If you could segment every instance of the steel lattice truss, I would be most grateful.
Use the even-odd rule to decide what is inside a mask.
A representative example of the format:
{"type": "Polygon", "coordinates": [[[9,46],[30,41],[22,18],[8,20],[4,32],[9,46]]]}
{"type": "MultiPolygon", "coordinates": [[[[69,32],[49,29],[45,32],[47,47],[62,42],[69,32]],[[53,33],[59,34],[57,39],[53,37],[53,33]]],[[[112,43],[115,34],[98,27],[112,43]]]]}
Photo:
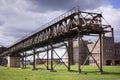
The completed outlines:
{"type": "Polygon", "coordinates": [[[22,39],[20,40],[16,43],[11,46],[5,51],[0,55],[1,56],[7,55],[10,54],[10,55],[14,53],[17,53],[15,54],[25,51],[32,50],[34,48],[39,48],[44,47],[51,44],[54,44],[68,40],[70,38],[78,37],[78,30],[80,34],[80,35],[84,35],[97,34],[102,34],[106,32],[109,32],[110,30],[110,26],[108,25],[103,25],[102,20],[102,14],[86,12],[81,11],[78,9],[74,8],[69,11],[58,17],[47,24],[41,27],[35,32],[26,36],[22,39]]]}

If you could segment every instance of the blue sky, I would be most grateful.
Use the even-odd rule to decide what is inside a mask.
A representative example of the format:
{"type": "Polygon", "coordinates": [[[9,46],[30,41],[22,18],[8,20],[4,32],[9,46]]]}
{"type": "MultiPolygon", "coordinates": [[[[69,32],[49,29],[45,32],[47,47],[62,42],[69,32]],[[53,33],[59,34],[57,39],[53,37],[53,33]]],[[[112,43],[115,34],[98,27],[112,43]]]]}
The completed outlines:
{"type": "Polygon", "coordinates": [[[114,8],[120,8],[120,0],[109,0],[111,5],[113,5],[114,8]]]}
{"type": "Polygon", "coordinates": [[[8,46],[13,44],[15,42],[19,40],[17,39],[21,39],[24,36],[30,33],[38,28],[39,28],[46,23],[50,21],[60,15],[73,7],[80,6],[80,9],[85,11],[88,10],[92,12],[98,12],[102,11],[103,15],[109,24],[113,26],[111,27],[114,27],[115,36],[115,40],[116,42],[120,42],[120,36],[119,38],[120,32],[120,27],[119,29],[120,23],[120,0],[50,0],[52,1],[48,0],[0,0],[0,45],[8,46]]]}

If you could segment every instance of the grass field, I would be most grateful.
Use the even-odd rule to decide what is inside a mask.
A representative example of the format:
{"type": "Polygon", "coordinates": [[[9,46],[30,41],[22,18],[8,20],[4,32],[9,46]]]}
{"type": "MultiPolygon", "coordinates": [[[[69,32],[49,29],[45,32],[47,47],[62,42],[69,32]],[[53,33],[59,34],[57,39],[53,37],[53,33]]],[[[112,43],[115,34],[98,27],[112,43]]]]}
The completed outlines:
{"type": "MultiPolygon", "coordinates": [[[[120,80],[120,66],[105,66],[103,67],[104,71],[104,73],[103,74],[99,74],[98,68],[94,66],[85,66],[82,73],[80,74],[75,70],[77,70],[77,66],[76,65],[71,67],[71,69],[74,71],[68,72],[63,65],[60,65],[56,67],[56,72],[51,72],[47,70],[41,69],[37,69],[39,70],[32,71],[31,68],[24,69],[18,68],[13,68],[1,67],[0,65],[0,80],[120,80]]],[[[38,67],[40,68],[39,65],[38,67]]]]}

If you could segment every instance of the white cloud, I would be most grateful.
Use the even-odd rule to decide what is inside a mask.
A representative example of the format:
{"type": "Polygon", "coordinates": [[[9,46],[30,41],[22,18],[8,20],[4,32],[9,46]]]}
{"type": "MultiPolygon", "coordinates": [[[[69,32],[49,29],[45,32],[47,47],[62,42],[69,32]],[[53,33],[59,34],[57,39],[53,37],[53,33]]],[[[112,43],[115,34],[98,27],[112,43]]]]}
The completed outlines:
{"type": "MultiPolygon", "coordinates": [[[[37,28],[38,28],[42,25],[48,22],[54,18],[55,18],[64,12],[65,11],[59,10],[54,11],[54,10],[50,12],[48,11],[44,13],[39,11],[40,12],[29,11],[28,9],[35,6],[35,5],[30,4],[25,0],[0,0],[0,44],[7,46],[11,44],[17,40],[20,39],[27,34],[33,31],[37,28]]],[[[102,1],[99,0],[99,6],[97,6],[97,4],[89,9],[95,9],[93,8],[100,7],[96,9],[98,10],[99,8],[103,13],[103,15],[108,22],[114,27],[115,27],[115,37],[116,41],[120,41],[119,35],[120,35],[119,31],[120,31],[119,27],[120,23],[119,24],[120,18],[119,20],[120,14],[120,10],[118,9],[116,9],[111,6],[103,6],[99,7],[101,5],[102,1]]],[[[84,3],[85,4],[83,6],[87,5],[86,10],[90,5],[91,7],[91,3],[92,1],[94,2],[94,0],[93,0],[90,2],[85,3],[88,0],[82,0],[84,3]]],[[[57,7],[60,8],[60,6],[57,7]]],[[[95,4],[96,3],[98,2],[95,2],[95,4]]],[[[77,1],[79,0],[75,0],[77,1]]],[[[42,6],[41,7],[42,9],[42,6]]]]}
{"type": "Polygon", "coordinates": [[[5,46],[12,44],[10,43],[15,43],[13,42],[17,39],[12,36],[5,36],[1,34],[0,35],[0,45],[5,46]]]}
{"type": "Polygon", "coordinates": [[[106,20],[114,29],[115,41],[119,42],[118,41],[120,42],[120,9],[116,9],[112,7],[114,6],[110,5],[107,5],[109,6],[103,6],[99,8],[103,13],[103,15],[106,20]]]}
{"type": "Polygon", "coordinates": [[[102,16],[106,19],[104,20],[103,21],[103,25],[105,23],[107,25],[112,25],[110,26],[114,28],[114,34],[115,42],[120,42],[120,8],[116,8],[118,9],[114,8],[111,4],[108,5],[103,5],[98,8],[93,10],[88,10],[90,9],[86,10],[86,11],[98,13],[102,13],[102,16]],[[107,21],[107,22],[106,23],[106,21],[107,21]]]}
{"type": "Polygon", "coordinates": [[[5,0],[1,0],[0,3],[1,3],[0,8],[0,36],[1,36],[0,40],[0,44],[5,44],[3,45],[7,46],[11,44],[17,40],[20,39],[27,34],[33,31],[37,28],[42,27],[40,26],[46,23],[56,17],[62,13],[64,12],[60,11],[55,11],[47,13],[39,13],[27,11],[26,8],[27,4],[26,3],[21,1],[22,0],[16,0],[15,2],[11,2],[15,0],[8,0],[10,1],[5,0]]]}

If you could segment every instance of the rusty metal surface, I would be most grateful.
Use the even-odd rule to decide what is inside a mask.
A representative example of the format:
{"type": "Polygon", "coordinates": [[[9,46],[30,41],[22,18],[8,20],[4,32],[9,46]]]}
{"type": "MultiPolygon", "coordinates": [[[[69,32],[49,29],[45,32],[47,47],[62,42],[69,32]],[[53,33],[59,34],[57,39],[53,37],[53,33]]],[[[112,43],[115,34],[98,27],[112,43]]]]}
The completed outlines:
{"type": "Polygon", "coordinates": [[[25,51],[32,50],[34,45],[35,48],[40,48],[51,44],[51,40],[52,40],[52,44],[54,44],[68,40],[69,38],[73,38],[78,36],[78,32],[77,29],[79,29],[79,31],[80,35],[84,35],[97,34],[102,34],[106,32],[109,32],[108,28],[110,28],[110,26],[108,25],[103,25],[102,22],[102,14],[87,12],[80,11],[79,9],[75,8],[71,9],[71,10],[67,12],[55,19],[45,25],[44,25],[39,29],[36,31],[26,36],[11,46],[5,51],[0,55],[1,56],[7,55],[13,53],[19,53],[25,51]]]}

